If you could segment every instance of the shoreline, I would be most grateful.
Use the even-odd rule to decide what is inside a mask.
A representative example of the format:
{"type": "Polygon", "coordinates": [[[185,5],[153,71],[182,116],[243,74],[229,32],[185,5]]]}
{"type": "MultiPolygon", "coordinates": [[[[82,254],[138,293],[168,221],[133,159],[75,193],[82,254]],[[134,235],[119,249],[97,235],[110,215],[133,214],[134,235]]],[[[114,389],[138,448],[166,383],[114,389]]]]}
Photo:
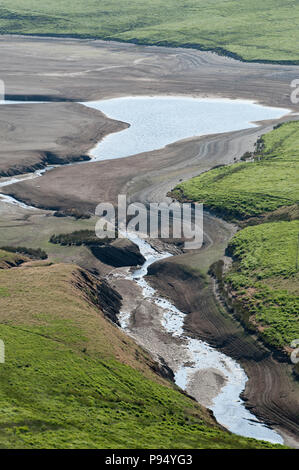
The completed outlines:
{"type": "MultiPolygon", "coordinates": [[[[32,98],[33,96],[60,102],[91,101],[127,96],[140,96],[156,94],[168,96],[172,94],[185,96],[214,98],[245,99],[269,106],[277,106],[277,100],[285,105],[285,94],[276,94],[275,89],[279,83],[271,80],[271,74],[276,75],[283,71],[292,78],[288,82],[288,88],[293,78],[298,78],[299,63],[294,65],[251,62],[243,62],[207,51],[190,48],[157,46],[158,45],[141,45],[128,42],[68,38],[59,38],[52,36],[45,38],[37,36],[2,34],[0,40],[2,48],[1,55],[5,62],[9,59],[8,70],[2,73],[2,80],[9,84],[6,95],[11,98],[18,96],[32,98]],[[114,69],[133,67],[147,69],[149,59],[153,59],[153,63],[163,67],[159,60],[164,56],[168,58],[170,75],[166,74],[160,75],[159,70],[152,72],[153,76],[151,80],[146,79],[146,83],[138,83],[138,77],[134,77],[136,86],[131,89],[131,94],[123,90],[124,86],[114,87],[108,86],[104,83],[105,90],[101,91],[101,84],[86,88],[74,88],[66,83],[60,83],[59,89],[55,85],[49,94],[49,88],[41,81],[37,81],[36,76],[32,75],[32,84],[37,84],[29,90],[22,85],[15,88],[13,83],[18,79],[9,75],[9,80],[4,80],[11,64],[11,56],[7,58],[5,48],[14,42],[17,48],[34,48],[37,44],[50,50],[48,42],[58,45],[57,52],[64,51],[64,46],[71,50],[86,50],[87,53],[97,53],[100,59],[101,50],[113,51],[113,55],[118,59],[120,54],[139,57],[131,63],[125,63],[122,59],[114,61],[112,56],[109,61],[105,57],[101,68],[91,68],[78,72],[62,72],[63,68],[67,70],[72,64],[63,62],[55,73],[55,60],[52,64],[52,71],[48,73],[43,73],[43,63],[42,56],[38,76],[58,77],[64,77],[67,82],[69,77],[85,80],[85,75],[95,73],[99,77],[107,72],[112,73],[114,69]],[[195,70],[200,64],[205,72],[211,65],[222,68],[224,73],[221,80],[215,82],[213,78],[218,71],[212,70],[212,81],[208,77],[196,76],[197,83],[193,83],[191,89],[187,80],[184,86],[180,86],[181,71],[176,66],[173,70],[172,63],[177,56],[181,57],[183,61],[191,59],[195,70]],[[245,70],[250,77],[244,76],[244,82],[259,80],[251,73],[255,70],[261,74],[269,72],[258,88],[255,82],[256,89],[254,93],[247,88],[243,88],[242,83],[226,84],[226,71],[232,72],[237,67],[241,77],[245,70]],[[269,79],[274,87],[269,99],[265,100],[268,94],[267,90],[269,79]],[[158,83],[155,76],[163,77],[162,83],[158,83]],[[208,87],[197,86],[203,84],[203,78],[207,83],[208,87]]],[[[299,108],[288,100],[288,106],[296,112],[299,108]]],[[[91,58],[85,61],[90,65],[94,65],[92,54],[91,58]]],[[[191,67],[187,75],[193,76],[193,71],[191,67]]],[[[29,61],[34,63],[34,59],[30,57],[29,61]]],[[[81,66],[85,67],[83,58],[81,66]]],[[[125,69],[124,79],[128,73],[125,69]]],[[[56,60],[60,64],[60,56],[56,60]]],[[[15,54],[19,55],[16,49],[15,54]]],[[[184,73],[184,63],[182,71],[184,73]]],[[[289,88],[290,95],[292,90],[289,88]]]]}
{"type": "Polygon", "coordinates": [[[238,61],[242,63],[255,64],[299,66],[299,60],[269,60],[265,59],[247,60],[238,54],[218,46],[213,47],[215,48],[210,48],[203,46],[198,43],[190,43],[182,44],[172,43],[169,41],[161,41],[158,43],[152,43],[140,40],[123,40],[119,38],[110,39],[99,36],[92,36],[76,34],[72,35],[70,34],[66,35],[62,34],[50,34],[14,33],[1,33],[0,36],[9,37],[32,38],[32,39],[39,38],[47,40],[75,40],[86,41],[102,41],[106,43],[127,44],[138,45],[142,46],[174,49],[193,49],[202,52],[207,52],[238,61]]]}

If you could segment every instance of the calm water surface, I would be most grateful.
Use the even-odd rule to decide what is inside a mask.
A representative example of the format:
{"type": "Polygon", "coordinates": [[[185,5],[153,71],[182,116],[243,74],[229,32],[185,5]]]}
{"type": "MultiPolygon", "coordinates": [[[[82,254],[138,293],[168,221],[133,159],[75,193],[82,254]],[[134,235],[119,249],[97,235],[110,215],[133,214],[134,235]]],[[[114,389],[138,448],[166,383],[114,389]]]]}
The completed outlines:
{"type": "Polygon", "coordinates": [[[255,121],[277,119],[288,113],[288,109],[266,107],[249,101],[241,100],[189,98],[183,97],[127,97],[121,98],[83,103],[87,106],[101,111],[107,116],[130,124],[130,128],[107,136],[91,151],[91,156],[98,160],[103,160],[126,157],[132,155],[161,148],[176,141],[196,136],[234,131],[256,126],[255,121]]]}

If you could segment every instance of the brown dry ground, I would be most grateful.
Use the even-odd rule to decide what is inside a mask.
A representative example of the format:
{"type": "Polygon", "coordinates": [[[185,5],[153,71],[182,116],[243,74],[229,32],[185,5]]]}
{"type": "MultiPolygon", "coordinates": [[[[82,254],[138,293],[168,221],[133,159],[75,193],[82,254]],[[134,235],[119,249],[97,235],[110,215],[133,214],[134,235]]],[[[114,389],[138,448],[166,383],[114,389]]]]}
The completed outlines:
{"type": "MultiPolygon", "coordinates": [[[[265,104],[290,108],[290,82],[299,76],[299,67],[240,63],[228,58],[192,50],[139,46],[112,42],[29,38],[2,36],[0,54],[2,69],[1,79],[5,82],[7,98],[35,97],[61,100],[66,99],[82,101],[120,96],[137,95],[169,94],[253,99],[265,104]]],[[[113,200],[120,190],[135,194],[141,189],[152,190],[161,184],[164,197],[166,185],[169,189],[181,178],[186,178],[219,163],[226,163],[241,154],[251,146],[259,135],[270,128],[271,123],[263,123],[262,127],[229,134],[189,140],[171,145],[162,150],[143,154],[134,159],[134,165],[128,160],[116,160],[112,162],[100,162],[55,170],[44,177],[42,187],[34,181],[19,184],[18,187],[10,187],[7,191],[43,207],[65,207],[71,204],[92,210],[97,202],[113,200]]],[[[100,128],[104,128],[103,134],[116,129],[117,124],[112,121],[104,123],[102,114],[75,104],[55,103],[53,113],[49,104],[38,105],[39,111],[33,111],[26,132],[26,138],[31,144],[31,151],[35,154],[49,147],[70,157],[87,152],[87,146],[92,147],[100,132],[100,128]],[[48,142],[48,133],[39,132],[42,109],[49,113],[47,120],[53,125],[52,144],[48,142]],[[96,119],[97,130],[77,124],[93,114],[96,119]],[[68,105],[68,117],[64,126],[57,125],[55,116],[65,113],[68,105]],[[78,148],[78,142],[81,138],[83,149],[78,148]]],[[[11,109],[10,126],[17,126],[17,112],[11,109]]],[[[0,155],[0,167],[7,164],[7,147],[5,154],[0,155]]],[[[10,141],[10,148],[16,158],[19,149],[10,141]]],[[[7,108],[0,108],[2,127],[7,108]]],[[[145,193],[139,197],[144,200],[145,193]]]]}
{"type": "MultiPolygon", "coordinates": [[[[299,67],[241,63],[213,54],[191,50],[148,47],[97,41],[2,37],[0,51],[2,78],[6,82],[6,93],[15,97],[36,95],[59,99],[86,100],[135,95],[172,94],[252,99],[268,105],[290,108],[290,82],[299,76],[299,67]]],[[[237,132],[191,139],[173,144],[163,149],[120,160],[83,164],[56,169],[39,179],[20,183],[6,188],[6,192],[33,205],[48,208],[74,207],[92,212],[96,204],[102,201],[115,201],[117,194],[125,192],[135,201],[163,201],[166,193],[182,179],[186,179],[221,163],[229,163],[251,149],[259,136],[272,128],[274,122],[263,122],[260,127],[237,132]]],[[[299,428],[296,419],[298,408],[298,387],[290,377],[288,365],[281,363],[245,334],[236,323],[220,312],[214,297],[211,281],[203,287],[201,280],[181,276],[182,267],[207,270],[210,264],[221,256],[234,229],[210,216],[205,218],[206,249],[201,252],[172,257],[171,263],[179,266],[170,276],[165,270],[160,286],[165,294],[189,308],[187,326],[189,331],[220,346],[243,362],[250,377],[245,394],[249,404],[257,413],[284,430],[298,435],[299,428]]],[[[31,136],[33,153],[42,150],[45,143],[36,130],[36,121],[32,119],[31,136]]],[[[77,105],[69,105],[69,126],[77,124],[86,109],[77,105]]],[[[77,140],[68,139],[68,155],[77,153],[77,140]]],[[[57,140],[67,138],[69,130],[65,127],[65,132],[57,134],[57,140]]],[[[56,114],[65,108],[65,103],[55,103],[56,114]]],[[[39,104],[45,109],[49,104],[39,104]]],[[[100,114],[95,112],[94,116],[99,119],[100,114]]]]}
{"type": "Polygon", "coordinates": [[[127,126],[122,123],[108,119],[101,113],[76,103],[70,103],[25,104],[14,104],[0,107],[0,137],[1,141],[0,158],[0,175],[4,176],[29,172],[39,168],[43,168],[48,164],[56,164],[89,159],[87,151],[106,135],[112,132],[121,130],[127,126]]]}

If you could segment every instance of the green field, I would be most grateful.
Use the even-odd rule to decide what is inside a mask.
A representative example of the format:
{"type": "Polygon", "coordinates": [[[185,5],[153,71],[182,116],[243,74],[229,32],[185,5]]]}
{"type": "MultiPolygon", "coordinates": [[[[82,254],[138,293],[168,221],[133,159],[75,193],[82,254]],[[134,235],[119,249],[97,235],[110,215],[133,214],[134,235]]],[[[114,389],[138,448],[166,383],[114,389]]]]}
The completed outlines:
{"type": "Polygon", "coordinates": [[[153,0],[149,2],[142,0],[50,0],[2,0],[0,8],[0,33],[11,33],[72,36],[79,37],[92,37],[136,42],[148,44],[163,44],[175,46],[192,46],[207,50],[212,50],[251,61],[259,60],[264,61],[299,62],[298,44],[299,40],[299,2],[295,0],[265,0],[261,2],[257,0],[239,0],[238,2],[230,0],[186,0],[179,2],[175,0],[153,0]]]}
{"type": "Polygon", "coordinates": [[[230,434],[221,430],[205,409],[183,394],[170,382],[154,372],[154,364],[148,355],[114,325],[106,320],[100,310],[94,306],[94,279],[74,265],[58,264],[51,265],[38,261],[17,268],[0,270],[0,337],[5,343],[5,364],[0,364],[0,448],[217,448],[269,448],[277,446],[230,434]]]}
{"type": "Polygon", "coordinates": [[[172,194],[180,199],[189,199],[204,203],[205,206],[225,218],[232,220],[243,220],[252,217],[260,216],[264,213],[274,211],[285,206],[294,206],[299,200],[299,121],[295,121],[283,125],[263,136],[260,145],[262,149],[255,156],[255,162],[238,163],[214,169],[181,184],[176,187],[172,194]]]}
{"type": "Polygon", "coordinates": [[[224,278],[234,299],[234,303],[238,305],[242,320],[250,327],[257,328],[262,338],[269,344],[280,349],[290,346],[291,341],[299,338],[299,271],[296,267],[296,256],[299,228],[299,220],[288,222],[267,223],[245,228],[234,236],[229,245],[229,251],[234,259],[233,267],[224,278]]]}

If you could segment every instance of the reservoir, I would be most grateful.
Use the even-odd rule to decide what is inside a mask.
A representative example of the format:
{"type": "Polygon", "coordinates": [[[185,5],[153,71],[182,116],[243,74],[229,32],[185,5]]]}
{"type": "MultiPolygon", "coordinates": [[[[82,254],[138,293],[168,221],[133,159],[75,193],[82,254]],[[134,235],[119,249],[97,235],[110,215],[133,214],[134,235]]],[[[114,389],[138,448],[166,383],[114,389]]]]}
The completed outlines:
{"type": "Polygon", "coordinates": [[[130,127],[122,131],[108,135],[89,153],[94,160],[104,160],[125,157],[162,148],[176,141],[203,135],[229,132],[257,126],[256,121],[278,119],[288,113],[288,109],[268,107],[249,101],[242,100],[214,99],[183,97],[127,97],[91,102],[81,104],[101,111],[110,118],[128,123],[130,127]]]}

